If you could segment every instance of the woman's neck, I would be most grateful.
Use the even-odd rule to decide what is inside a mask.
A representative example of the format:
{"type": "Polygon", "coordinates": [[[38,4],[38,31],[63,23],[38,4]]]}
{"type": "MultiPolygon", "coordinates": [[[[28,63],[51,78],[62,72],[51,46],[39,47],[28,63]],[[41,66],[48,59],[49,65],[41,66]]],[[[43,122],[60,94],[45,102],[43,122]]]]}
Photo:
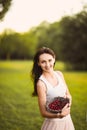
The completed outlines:
{"type": "Polygon", "coordinates": [[[54,71],[49,71],[51,72],[43,72],[43,74],[41,74],[45,77],[51,76],[49,77],[54,77],[54,71]]]}

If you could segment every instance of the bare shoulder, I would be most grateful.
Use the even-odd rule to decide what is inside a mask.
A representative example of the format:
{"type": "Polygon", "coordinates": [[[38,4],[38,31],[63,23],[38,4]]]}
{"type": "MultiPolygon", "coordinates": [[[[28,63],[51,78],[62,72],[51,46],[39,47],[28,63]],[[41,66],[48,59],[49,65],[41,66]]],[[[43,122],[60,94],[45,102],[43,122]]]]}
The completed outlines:
{"type": "Polygon", "coordinates": [[[62,72],[60,71],[55,71],[62,77],[64,77],[62,72]]]}
{"type": "Polygon", "coordinates": [[[38,80],[37,85],[37,92],[38,94],[46,92],[46,88],[45,84],[42,80],[38,80]]]}
{"type": "Polygon", "coordinates": [[[45,85],[43,81],[39,79],[37,83],[37,88],[38,86],[45,87],[45,85]]]}

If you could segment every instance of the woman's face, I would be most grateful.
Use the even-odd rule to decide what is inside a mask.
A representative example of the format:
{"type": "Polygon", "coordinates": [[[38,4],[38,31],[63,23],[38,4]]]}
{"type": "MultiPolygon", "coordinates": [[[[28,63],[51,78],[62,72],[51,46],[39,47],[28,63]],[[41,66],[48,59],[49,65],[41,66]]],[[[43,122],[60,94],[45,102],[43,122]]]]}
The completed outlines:
{"type": "Polygon", "coordinates": [[[52,55],[45,53],[43,55],[42,53],[39,57],[39,61],[38,64],[41,68],[43,71],[48,72],[52,70],[53,70],[54,65],[55,61],[55,59],[52,55]]]}

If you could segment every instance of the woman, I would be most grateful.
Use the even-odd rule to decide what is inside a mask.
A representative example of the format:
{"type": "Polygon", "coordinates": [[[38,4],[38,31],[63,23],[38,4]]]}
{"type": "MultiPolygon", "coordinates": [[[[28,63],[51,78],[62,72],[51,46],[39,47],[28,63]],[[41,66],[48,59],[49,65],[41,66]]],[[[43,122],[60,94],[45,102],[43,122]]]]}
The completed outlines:
{"type": "Polygon", "coordinates": [[[43,47],[37,51],[34,57],[34,62],[32,70],[32,75],[34,82],[34,93],[32,94],[37,94],[38,96],[38,102],[40,110],[42,116],[45,117],[45,121],[43,123],[41,130],[74,130],[74,128],[72,120],[70,114],[70,110],[72,99],[70,93],[64,80],[63,74],[59,71],[54,71],[55,59],[56,58],[54,53],[53,50],[50,49],[45,47],[43,47]],[[58,97],[59,96],[64,97],[68,97],[69,99],[69,104],[68,102],[62,110],[61,113],[54,113],[47,111],[46,107],[46,103],[50,101],[56,97],[58,97]]]}

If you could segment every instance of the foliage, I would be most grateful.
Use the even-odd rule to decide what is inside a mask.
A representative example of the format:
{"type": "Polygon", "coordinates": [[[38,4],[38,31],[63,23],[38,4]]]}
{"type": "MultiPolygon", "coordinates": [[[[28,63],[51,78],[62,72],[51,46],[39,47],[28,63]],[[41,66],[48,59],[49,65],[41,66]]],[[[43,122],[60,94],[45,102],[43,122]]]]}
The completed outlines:
{"type": "Polygon", "coordinates": [[[12,0],[0,0],[0,19],[1,21],[4,17],[6,13],[9,9],[11,5],[12,0]]]}
{"type": "Polygon", "coordinates": [[[43,46],[46,46],[51,48],[55,51],[56,55],[56,58],[59,60],[61,60],[67,63],[68,67],[68,69],[85,70],[87,70],[87,60],[86,56],[87,48],[87,17],[87,13],[85,10],[73,16],[69,16],[63,17],[61,21],[57,22],[54,23],[47,26],[46,22],[41,24],[37,29],[38,39],[38,45],[37,47],[39,48],[43,46]]]}
{"type": "Polygon", "coordinates": [[[87,69],[87,60],[86,56],[87,50],[87,23],[86,25],[87,21],[87,12],[84,11],[72,17],[65,17],[61,20],[60,24],[61,28],[60,38],[61,36],[61,45],[60,50],[61,58],[62,60],[71,64],[72,64],[73,69],[87,69]]]}
{"type": "Polygon", "coordinates": [[[57,22],[50,24],[47,22],[45,21],[41,23],[36,29],[36,34],[38,38],[38,43],[37,48],[44,47],[42,46],[48,47],[54,50],[56,54],[56,58],[59,59],[60,59],[60,54],[59,56],[60,52],[59,54],[60,48],[59,38],[59,34],[60,28],[59,30],[60,27],[59,22],[57,22]]]}
{"type": "Polygon", "coordinates": [[[36,40],[37,40],[32,31],[28,33],[22,34],[16,33],[9,30],[10,31],[5,30],[5,31],[1,37],[0,40],[0,59],[31,59],[33,56],[35,52],[36,44],[36,40]]]}
{"type": "Polygon", "coordinates": [[[37,35],[38,41],[37,49],[43,47],[43,46],[48,47],[49,47],[49,43],[48,32],[49,27],[50,29],[50,24],[48,22],[44,21],[37,27],[36,26],[35,33],[36,37],[37,35]]]}
{"type": "Polygon", "coordinates": [[[42,23],[42,26],[40,26],[40,30],[36,29],[41,32],[40,33],[38,40],[38,47],[40,47],[46,45],[46,46],[51,48],[55,51],[57,58],[58,59],[63,61],[67,63],[68,66],[68,69],[81,70],[87,70],[87,57],[86,59],[87,45],[87,13],[84,9],[83,11],[73,16],[69,16],[63,17],[61,21],[50,24],[50,25],[47,29],[42,23]],[[69,68],[69,66],[70,66],[72,67],[69,68]]]}
{"type": "Polygon", "coordinates": [[[21,39],[19,35],[15,33],[11,34],[6,34],[6,33],[1,37],[0,52],[0,58],[7,59],[16,59],[21,58],[19,59],[23,58],[24,60],[24,55],[26,52],[27,47],[23,45],[25,44],[22,44],[21,39]]]}
{"type": "MultiPolygon", "coordinates": [[[[38,104],[37,97],[32,97],[31,94],[33,90],[33,85],[30,77],[30,73],[32,65],[32,61],[0,61],[0,129],[3,130],[39,130],[41,127],[42,123],[44,119],[41,116],[39,110],[38,104]]],[[[71,114],[76,130],[85,130],[85,128],[87,128],[87,122],[86,116],[87,112],[86,107],[87,109],[87,97],[86,99],[87,91],[87,72],[64,72],[64,68],[61,68],[61,63],[57,62],[55,67],[60,70],[60,67],[62,71],[63,71],[66,82],[69,88],[70,92],[72,96],[73,102],[71,109],[71,114]]]]}
{"type": "MultiPolygon", "coordinates": [[[[25,45],[27,47],[26,52],[28,52],[29,59],[32,59],[34,54],[35,54],[37,46],[38,42],[37,44],[38,39],[35,33],[35,30],[32,28],[30,31],[25,33],[21,35],[21,38],[25,45]]],[[[25,54],[25,58],[26,60],[26,56],[25,54]]]]}
{"type": "Polygon", "coordinates": [[[68,69],[79,70],[87,70],[87,60],[86,56],[87,48],[87,13],[86,9],[77,14],[72,16],[66,16],[64,17],[59,21],[52,23],[51,24],[45,21],[44,21],[39,25],[37,27],[31,28],[28,32],[21,34],[6,30],[3,34],[0,35],[0,59],[32,59],[37,49],[43,46],[49,47],[49,48],[53,49],[56,54],[56,59],[59,60],[63,61],[68,64],[67,65],[68,69]]]}

